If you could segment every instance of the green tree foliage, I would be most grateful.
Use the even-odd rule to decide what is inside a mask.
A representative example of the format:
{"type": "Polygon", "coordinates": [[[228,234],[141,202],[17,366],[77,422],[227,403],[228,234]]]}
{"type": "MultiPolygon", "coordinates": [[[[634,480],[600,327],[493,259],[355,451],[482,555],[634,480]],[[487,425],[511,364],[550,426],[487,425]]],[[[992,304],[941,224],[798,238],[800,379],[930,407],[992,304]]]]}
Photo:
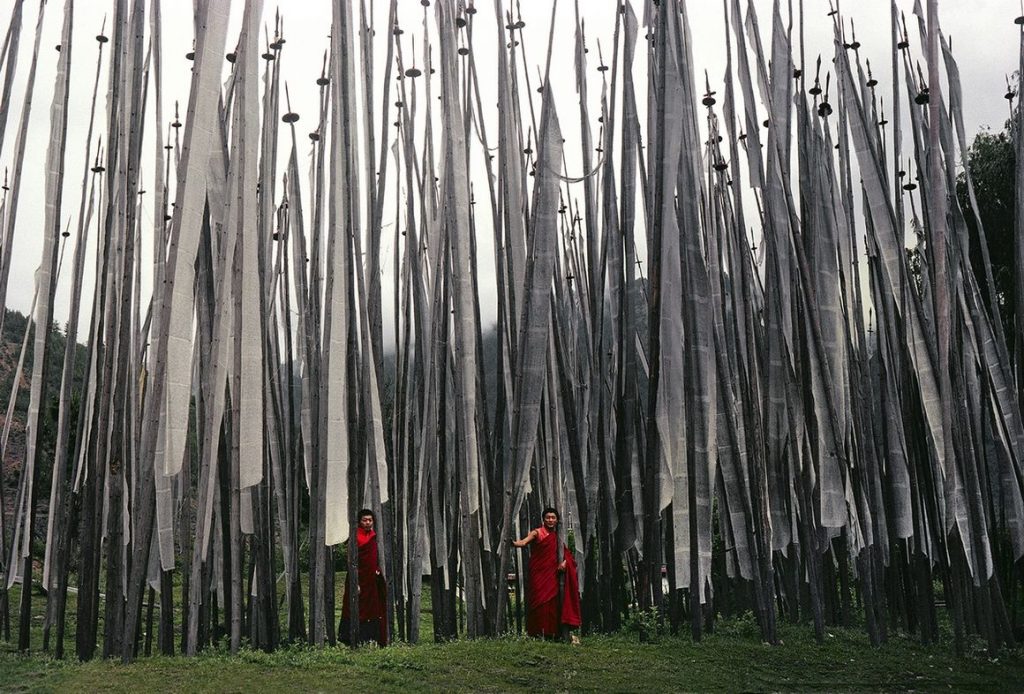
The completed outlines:
{"type": "MultiPolygon", "coordinates": [[[[1016,271],[1014,265],[1015,150],[1010,121],[1002,132],[982,130],[974,139],[967,153],[967,158],[975,190],[979,213],[985,233],[996,291],[996,303],[1007,335],[1013,335],[1013,319],[1017,297],[1014,292],[1016,271]]],[[[991,305],[986,282],[977,223],[971,208],[965,175],[962,171],[957,180],[957,196],[970,233],[970,257],[973,270],[979,285],[991,305]]]]}
{"type": "MultiPolygon", "coordinates": [[[[34,342],[30,333],[27,344],[21,384],[18,390],[14,418],[5,458],[0,463],[4,465],[2,479],[5,486],[4,498],[9,522],[13,519],[13,501],[17,492],[18,477],[24,457],[25,435],[24,415],[29,404],[29,382],[32,367],[34,342]]],[[[41,414],[41,434],[39,444],[42,448],[44,464],[40,470],[40,482],[47,490],[50,483],[56,436],[62,363],[66,342],[66,333],[55,323],[50,326],[52,351],[50,355],[51,362],[46,390],[48,397],[41,414]]],[[[6,314],[0,339],[0,429],[3,424],[22,346],[25,341],[25,331],[29,323],[28,317],[18,311],[9,309],[6,314]]],[[[85,381],[87,348],[78,343],[74,376],[74,393],[71,404],[71,422],[77,422],[80,397],[85,381]]],[[[45,525],[36,523],[34,541],[41,541],[45,536],[45,525]]],[[[69,450],[75,450],[77,432],[74,427],[69,433],[69,450]]],[[[44,494],[39,500],[38,512],[48,499],[44,494]]]]}

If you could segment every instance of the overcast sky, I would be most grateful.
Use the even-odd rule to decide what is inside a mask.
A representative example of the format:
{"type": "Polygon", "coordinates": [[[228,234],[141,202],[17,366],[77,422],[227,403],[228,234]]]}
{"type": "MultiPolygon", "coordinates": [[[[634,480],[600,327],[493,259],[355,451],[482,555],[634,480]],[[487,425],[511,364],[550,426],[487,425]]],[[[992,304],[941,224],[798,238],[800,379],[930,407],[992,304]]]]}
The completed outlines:
{"type": "MultiPolygon", "coordinates": [[[[1006,75],[1014,73],[1018,65],[1019,29],[1012,20],[1022,13],[1017,0],[940,1],[941,28],[950,36],[963,80],[968,138],[985,126],[999,131],[1007,117],[1006,75]]],[[[48,0],[28,138],[7,306],[26,312],[30,305],[42,247],[44,163],[49,132],[49,106],[52,99],[64,0],[48,0]]],[[[316,127],[319,73],[330,30],[329,0],[297,0],[281,4],[285,39],[281,68],[289,87],[293,110],[300,114],[301,155],[309,155],[305,134],[316,127]]],[[[65,169],[67,173],[62,224],[75,226],[97,43],[94,39],[113,3],[106,0],[76,0],[69,135],[65,169]]],[[[552,79],[570,167],[579,166],[579,113],[573,73],[574,1],[560,0],[557,10],[552,79]]],[[[172,119],[175,100],[187,104],[191,63],[184,57],[193,47],[192,13],[186,0],[163,1],[164,125],[172,119]]],[[[862,57],[871,60],[882,94],[891,94],[889,0],[861,0],[843,3],[844,13],[855,25],[862,57]]],[[[713,88],[721,92],[725,61],[723,10],[719,2],[688,2],[696,73],[700,85],[707,69],[713,88]]],[[[610,0],[580,0],[589,51],[588,73],[593,135],[598,135],[600,79],[612,73],[598,73],[598,44],[610,65],[616,4],[610,0]]],[[[496,138],[495,79],[497,27],[493,0],[477,0],[473,41],[489,135],[496,138]]],[[[26,0],[19,61],[0,167],[10,169],[15,147],[15,134],[23,101],[39,1],[26,0]]],[[[520,0],[530,80],[536,88],[545,53],[552,3],[548,0],[520,0]]],[[[811,73],[816,56],[823,55],[823,73],[831,65],[833,33],[827,0],[804,0],[806,57],[811,73]]],[[[422,65],[424,9],[418,0],[398,0],[406,64],[412,62],[414,41],[417,65],[422,65]]],[[[376,28],[374,109],[379,119],[388,6],[387,0],[369,0],[376,28]]],[[[58,292],[55,318],[62,324],[68,316],[71,247],[69,243],[58,292]]],[[[765,44],[770,45],[771,0],[754,0],[765,44]]],[[[897,6],[907,13],[912,49],[921,55],[912,0],[898,0],[897,6]]],[[[236,43],[244,0],[233,0],[228,46],[236,43]]],[[[635,73],[639,101],[644,101],[646,59],[640,46],[635,73]]],[[[0,30],[6,31],[15,0],[0,0],[0,30]]],[[[275,3],[266,1],[264,15],[272,38],[275,3]]],[[[494,315],[487,305],[494,289],[483,282],[484,315],[494,315]]],[[[481,241],[480,258],[492,258],[488,231],[481,241]]],[[[427,8],[428,39],[434,36],[434,7],[427,8]]],[[[153,181],[152,166],[144,163],[143,188],[153,181]]],[[[144,207],[144,229],[152,229],[152,209],[144,207]]],[[[643,0],[635,0],[634,9],[643,22],[643,0]]],[[[384,229],[384,251],[389,252],[391,230],[384,229]]],[[[97,117],[97,133],[104,137],[102,110],[97,117]]],[[[148,238],[143,241],[146,263],[152,251],[148,238]]],[[[153,138],[153,124],[150,120],[145,136],[153,138]]],[[[287,141],[282,137],[282,166],[287,141]]],[[[152,139],[143,151],[152,151],[152,139]]]]}

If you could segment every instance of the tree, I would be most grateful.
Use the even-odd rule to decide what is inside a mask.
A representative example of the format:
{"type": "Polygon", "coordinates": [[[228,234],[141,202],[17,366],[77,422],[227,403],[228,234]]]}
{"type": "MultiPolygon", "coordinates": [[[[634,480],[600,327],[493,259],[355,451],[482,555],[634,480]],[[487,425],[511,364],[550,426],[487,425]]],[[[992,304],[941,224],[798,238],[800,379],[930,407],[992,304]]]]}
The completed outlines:
{"type": "MultiPolygon", "coordinates": [[[[1014,262],[1015,148],[1011,126],[1012,121],[1008,121],[1003,131],[996,133],[986,129],[976,135],[967,153],[967,159],[975,191],[979,215],[984,229],[996,292],[996,302],[1006,335],[1013,335],[1013,321],[1017,298],[1014,291],[1016,276],[1014,262]]],[[[991,307],[985,275],[976,218],[971,209],[965,174],[961,171],[957,180],[956,193],[970,233],[970,260],[976,278],[991,307]]]]}

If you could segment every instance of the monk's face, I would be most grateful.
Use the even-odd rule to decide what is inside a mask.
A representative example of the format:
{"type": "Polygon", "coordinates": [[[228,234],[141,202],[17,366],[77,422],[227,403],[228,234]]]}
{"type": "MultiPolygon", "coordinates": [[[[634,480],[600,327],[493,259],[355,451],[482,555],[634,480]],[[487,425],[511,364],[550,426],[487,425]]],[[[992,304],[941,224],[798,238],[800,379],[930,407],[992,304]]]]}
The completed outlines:
{"type": "Polygon", "coordinates": [[[374,520],[373,516],[369,515],[363,515],[359,520],[359,525],[364,531],[368,531],[373,529],[374,524],[374,520]]]}
{"type": "Polygon", "coordinates": [[[558,515],[552,512],[547,512],[549,513],[545,513],[542,520],[545,527],[550,530],[554,529],[558,523],[558,515]]]}

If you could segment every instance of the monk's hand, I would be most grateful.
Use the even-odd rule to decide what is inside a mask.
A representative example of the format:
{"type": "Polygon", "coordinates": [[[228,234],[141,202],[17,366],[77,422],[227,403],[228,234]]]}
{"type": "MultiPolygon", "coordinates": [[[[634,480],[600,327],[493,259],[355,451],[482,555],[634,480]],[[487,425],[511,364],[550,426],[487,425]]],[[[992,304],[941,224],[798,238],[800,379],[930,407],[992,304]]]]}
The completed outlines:
{"type": "Polygon", "coordinates": [[[567,566],[565,560],[562,561],[562,562],[558,564],[557,569],[560,572],[565,571],[567,566]]]}

